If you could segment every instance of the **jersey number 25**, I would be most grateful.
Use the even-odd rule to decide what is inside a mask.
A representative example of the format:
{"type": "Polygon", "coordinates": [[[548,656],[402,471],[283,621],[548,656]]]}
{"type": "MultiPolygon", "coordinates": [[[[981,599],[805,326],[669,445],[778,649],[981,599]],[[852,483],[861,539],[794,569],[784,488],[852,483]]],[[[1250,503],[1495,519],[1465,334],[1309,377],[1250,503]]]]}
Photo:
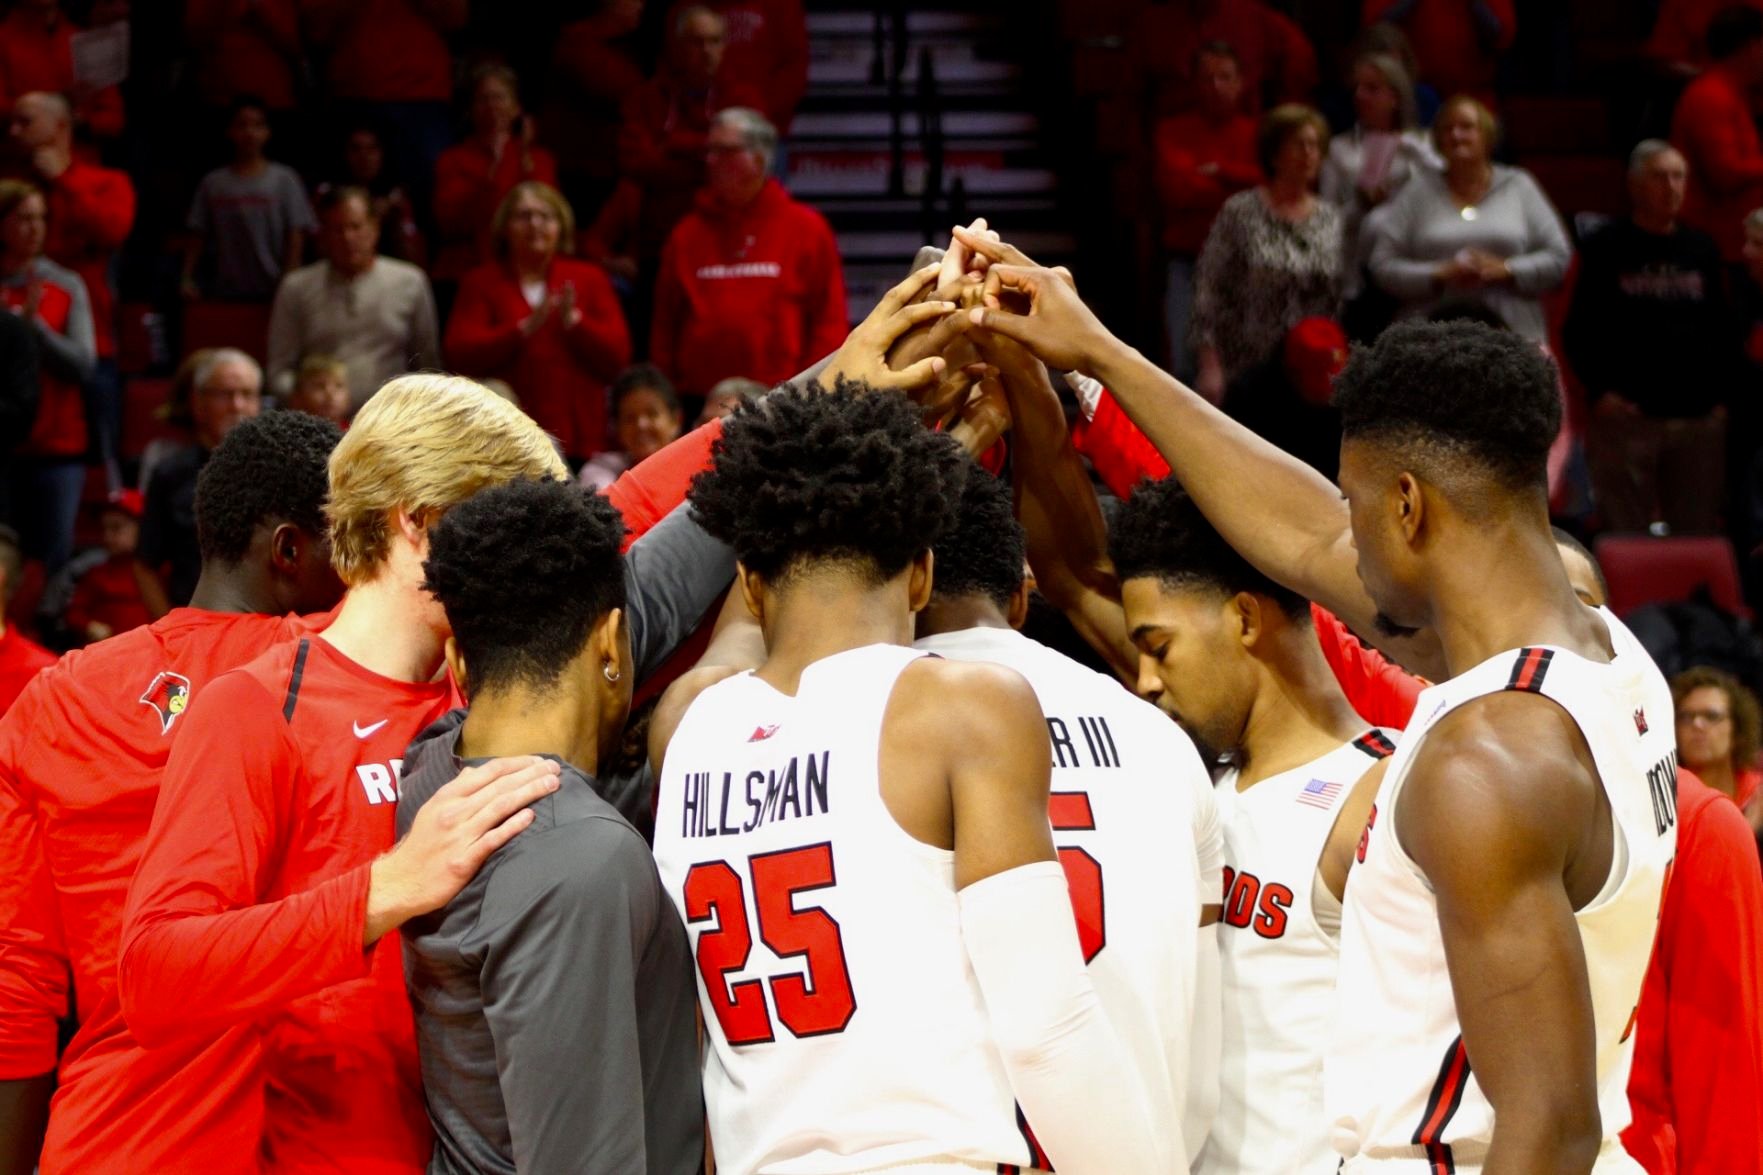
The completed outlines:
{"type": "Polygon", "coordinates": [[[756,855],[748,860],[760,940],[780,958],[803,957],[806,973],[732,982],[727,977],[746,968],[753,944],[742,877],[728,861],[710,861],[691,867],[682,890],[689,925],[715,920],[715,926],[699,935],[696,956],[710,1003],[730,1045],[758,1044],[776,1039],[764,988],[768,983],[779,1021],[797,1038],[842,1032],[857,1009],[838,923],[822,907],[795,908],[794,895],[832,886],[836,880],[830,842],[756,855]]]}

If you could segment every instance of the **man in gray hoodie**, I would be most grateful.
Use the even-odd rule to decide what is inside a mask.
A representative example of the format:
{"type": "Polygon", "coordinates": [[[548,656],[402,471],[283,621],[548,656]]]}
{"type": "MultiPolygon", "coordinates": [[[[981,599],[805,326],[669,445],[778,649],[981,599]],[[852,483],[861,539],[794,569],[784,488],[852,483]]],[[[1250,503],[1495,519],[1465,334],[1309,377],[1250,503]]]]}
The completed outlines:
{"type": "Polygon", "coordinates": [[[733,572],[727,550],[703,534],[682,507],[620,557],[623,522],[607,501],[563,481],[522,481],[485,490],[448,513],[432,530],[425,585],[445,607],[454,635],[446,649],[449,666],[472,702],[423,732],[406,756],[398,816],[399,833],[461,768],[517,749],[561,762],[560,787],[528,808],[530,820],[449,904],[404,926],[405,971],[415,1008],[426,1101],[437,1136],[430,1172],[594,1172],[598,1175],[684,1175],[702,1171],[704,1140],[695,1017],[696,993],[686,936],[640,834],[600,794],[596,774],[617,748],[635,681],[657,666],[685,632],[670,616],[700,614],[703,589],[733,572]]]}

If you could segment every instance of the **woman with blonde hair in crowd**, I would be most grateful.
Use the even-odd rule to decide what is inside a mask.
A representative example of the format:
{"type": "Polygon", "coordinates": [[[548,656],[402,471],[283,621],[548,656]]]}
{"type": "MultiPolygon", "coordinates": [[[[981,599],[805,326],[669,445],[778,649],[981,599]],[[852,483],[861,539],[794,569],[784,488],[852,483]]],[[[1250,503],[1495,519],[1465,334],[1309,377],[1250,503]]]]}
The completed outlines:
{"type": "Polygon", "coordinates": [[[496,257],[466,274],[447,325],[443,347],[449,362],[462,373],[477,378],[499,378],[518,390],[522,408],[560,443],[574,467],[609,446],[606,387],[630,361],[631,344],[626,323],[610,280],[597,265],[574,258],[575,224],[572,209],[557,190],[540,182],[517,184],[497,209],[492,228],[496,257]]]}
{"type": "Polygon", "coordinates": [[[1422,169],[1365,224],[1373,280],[1401,303],[1404,316],[1423,316],[1445,299],[1472,296],[1486,303],[1515,333],[1540,346],[1546,343],[1547,327],[1540,297],[1562,283],[1573,252],[1559,215],[1532,176],[1525,170],[1492,162],[1499,129],[1492,112],[1475,98],[1459,95],[1444,102],[1433,128],[1433,143],[1445,163],[1441,172],[1422,169]]]}
{"type": "Polygon", "coordinates": [[[1696,667],[1679,674],[1671,680],[1680,764],[1695,772],[1707,785],[1735,800],[1755,831],[1763,830],[1763,803],[1758,794],[1763,775],[1757,760],[1763,737],[1763,712],[1755,695],[1734,676],[1713,667],[1696,667]]]}

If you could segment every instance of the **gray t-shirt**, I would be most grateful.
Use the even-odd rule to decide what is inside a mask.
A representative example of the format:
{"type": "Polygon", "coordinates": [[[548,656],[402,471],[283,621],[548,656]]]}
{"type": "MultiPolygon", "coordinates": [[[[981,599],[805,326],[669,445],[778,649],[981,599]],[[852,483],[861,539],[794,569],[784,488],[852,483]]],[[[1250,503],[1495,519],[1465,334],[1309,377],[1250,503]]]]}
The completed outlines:
{"type": "Polygon", "coordinates": [[[213,274],[205,290],[215,298],[266,301],[272,298],[283,273],[291,231],[315,232],[318,224],[303,184],[296,172],[281,163],[270,162],[260,174],[243,175],[226,166],[211,172],[199,184],[187,219],[187,228],[204,237],[206,258],[213,274]]]}

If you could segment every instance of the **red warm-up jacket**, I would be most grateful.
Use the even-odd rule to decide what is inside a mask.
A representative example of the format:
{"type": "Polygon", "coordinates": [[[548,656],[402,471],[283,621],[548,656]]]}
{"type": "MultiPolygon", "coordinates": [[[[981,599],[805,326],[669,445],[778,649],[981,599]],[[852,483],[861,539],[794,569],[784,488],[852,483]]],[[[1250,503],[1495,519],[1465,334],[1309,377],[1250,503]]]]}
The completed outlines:
{"type": "Polygon", "coordinates": [[[574,458],[589,457],[607,446],[606,386],[631,359],[631,340],[618,300],[603,270],[591,263],[561,256],[552,262],[546,285],[554,294],[573,284],[581,321],[569,329],[555,312],[530,338],[522,336],[522,324],[533,312],[511,270],[501,261],[482,265],[465,276],[447,325],[444,348],[450,363],[473,378],[503,378],[516,390],[522,409],[563,444],[565,453],[574,458]]]}
{"type": "Polygon", "coordinates": [[[820,213],[792,199],[774,179],[768,181],[751,206],[734,212],[721,206],[706,191],[675,229],[664,249],[657,283],[651,339],[651,357],[687,393],[702,395],[721,379],[739,375],[770,384],[789,378],[839,347],[849,331],[843,273],[833,232],[820,213]]]}

